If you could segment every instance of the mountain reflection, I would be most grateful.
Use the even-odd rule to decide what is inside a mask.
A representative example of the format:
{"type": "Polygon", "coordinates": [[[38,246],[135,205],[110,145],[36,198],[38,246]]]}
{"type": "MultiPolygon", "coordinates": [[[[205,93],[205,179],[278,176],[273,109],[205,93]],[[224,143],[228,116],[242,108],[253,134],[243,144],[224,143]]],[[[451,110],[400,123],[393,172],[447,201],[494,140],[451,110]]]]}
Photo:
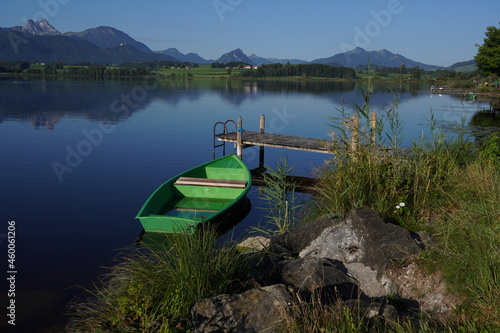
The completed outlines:
{"type": "Polygon", "coordinates": [[[154,79],[138,81],[128,80],[68,80],[20,79],[0,79],[0,121],[25,121],[31,123],[35,128],[53,130],[58,122],[67,117],[110,123],[117,123],[127,119],[133,114],[139,112],[157,101],[166,106],[166,111],[175,111],[179,104],[186,101],[191,102],[200,100],[207,95],[216,95],[219,99],[210,98],[214,107],[221,103],[238,107],[247,102],[251,102],[264,96],[299,94],[325,100],[332,105],[332,109],[339,108],[343,105],[348,109],[356,104],[362,106],[364,102],[361,92],[371,90],[370,107],[382,110],[388,108],[396,98],[401,104],[415,97],[420,92],[429,91],[425,84],[371,84],[354,81],[265,80],[186,79],[158,80],[154,79]]]}

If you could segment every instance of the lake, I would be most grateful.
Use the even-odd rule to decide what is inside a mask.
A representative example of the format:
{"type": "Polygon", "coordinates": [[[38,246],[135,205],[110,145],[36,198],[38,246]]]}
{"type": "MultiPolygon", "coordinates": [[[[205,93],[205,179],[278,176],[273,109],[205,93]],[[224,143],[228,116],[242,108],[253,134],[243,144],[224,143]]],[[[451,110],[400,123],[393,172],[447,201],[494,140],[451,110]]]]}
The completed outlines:
{"type": "MultiPolygon", "coordinates": [[[[214,123],[243,116],[243,129],[258,130],[260,114],[266,114],[266,132],[327,139],[330,128],[328,116],[337,116],[342,105],[352,111],[352,105],[363,103],[361,91],[366,88],[366,84],[352,82],[203,80],[169,80],[160,82],[150,79],[135,81],[33,80],[14,78],[0,80],[0,234],[5,290],[14,288],[15,314],[17,329],[29,327],[32,332],[44,330],[54,332],[63,331],[67,302],[82,292],[79,286],[88,287],[111,265],[119,250],[134,244],[143,229],[134,217],[149,195],[164,181],[189,168],[212,159],[214,123]],[[15,259],[7,267],[8,242],[14,239],[15,235],[15,259]]],[[[406,84],[401,87],[397,85],[375,85],[371,99],[371,109],[382,114],[399,95],[398,109],[404,128],[404,146],[429,133],[428,121],[432,112],[438,123],[445,125],[464,120],[469,123],[478,110],[489,109],[488,103],[466,102],[457,97],[431,95],[427,84],[406,84]]],[[[266,148],[266,164],[271,166],[286,155],[298,175],[308,176],[330,156],[325,154],[266,148]]],[[[230,231],[233,238],[241,238],[264,219],[263,204],[257,188],[253,187],[249,195],[252,206],[250,213],[230,231]]],[[[245,149],[243,159],[250,168],[258,167],[258,149],[245,149]]],[[[227,145],[227,153],[234,152],[234,146],[227,145]]]]}

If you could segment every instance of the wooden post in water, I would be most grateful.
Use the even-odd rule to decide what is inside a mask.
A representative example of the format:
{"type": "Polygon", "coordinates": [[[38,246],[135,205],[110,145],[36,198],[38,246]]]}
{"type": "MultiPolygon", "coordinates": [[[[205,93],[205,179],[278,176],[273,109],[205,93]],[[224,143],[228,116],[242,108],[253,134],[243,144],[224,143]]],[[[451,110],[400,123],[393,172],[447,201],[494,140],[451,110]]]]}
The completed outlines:
{"type": "Polygon", "coordinates": [[[242,123],[242,118],[240,115],[238,118],[237,129],[236,128],[237,137],[237,143],[236,141],[237,148],[237,157],[241,159],[242,159],[242,149],[243,151],[242,142],[242,130],[243,132],[242,123]]]}
{"type": "MultiPolygon", "coordinates": [[[[259,149],[259,169],[262,169],[264,166],[264,146],[260,146],[259,149]]],[[[265,132],[265,115],[263,114],[260,115],[259,132],[260,134],[264,134],[265,132]]]]}
{"type": "Polygon", "coordinates": [[[370,136],[371,142],[374,146],[376,144],[376,140],[377,134],[376,130],[377,124],[376,113],[374,112],[373,111],[370,115],[370,136]]]}

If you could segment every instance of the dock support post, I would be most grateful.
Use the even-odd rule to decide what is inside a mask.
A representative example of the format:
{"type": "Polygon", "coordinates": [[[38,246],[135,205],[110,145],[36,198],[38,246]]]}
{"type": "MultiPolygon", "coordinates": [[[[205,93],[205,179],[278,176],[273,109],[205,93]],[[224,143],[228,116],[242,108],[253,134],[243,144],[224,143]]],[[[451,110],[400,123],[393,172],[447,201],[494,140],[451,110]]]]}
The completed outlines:
{"type": "MultiPolygon", "coordinates": [[[[265,168],[264,167],[264,146],[260,146],[259,149],[259,169],[265,168]]],[[[265,132],[265,115],[263,114],[260,115],[259,132],[260,134],[264,134],[265,132]]]]}
{"type": "Polygon", "coordinates": [[[377,124],[376,113],[374,112],[373,111],[370,115],[370,136],[371,142],[374,146],[376,144],[376,140],[377,134],[376,130],[377,124]]]}
{"type": "Polygon", "coordinates": [[[243,151],[242,142],[242,133],[243,129],[242,124],[242,117],[240,116],[238,117],[237,130],[236,128],[237,136],[237,157],[241,159],[242,159],[242,149],[243,151]]]}

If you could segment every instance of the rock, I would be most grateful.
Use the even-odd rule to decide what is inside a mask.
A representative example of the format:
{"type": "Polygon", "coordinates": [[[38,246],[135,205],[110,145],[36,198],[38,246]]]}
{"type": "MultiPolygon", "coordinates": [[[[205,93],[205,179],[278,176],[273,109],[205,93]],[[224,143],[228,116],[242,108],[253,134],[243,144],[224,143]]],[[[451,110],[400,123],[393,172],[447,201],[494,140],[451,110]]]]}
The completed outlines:
{"type": "Polygon", "coordinates": [[[267,287],[253,289],[238,295],[220,295],[210,299],[206,299],[196,303],[191,312],[194,326],[194,332],[202,333],[215,332],[221,333],[226,332],[276,332],[275,325],[279,324],[285,314],[289,313],[293,301],[290,295],[287,291],[286,286],[282,284],[278,284],[267,287]]]}
{"type": "Polygon", "coordinates": [[[353,300],[348,300],[341,303],[344,307],[350,308],[353,314],[362,314],[365,318],[369,319],[377,317],[382,315],[387,305],[381,302],[370,302],[359,300],[351,299],[353,300]]]}
{"type": "Polygon", "coordinates": [[[298,228],[285,235],[277,237],[271,241],[270,249],[276,251],[287,251],[298,254],[300,258],[327,258],[342,262],[345,266],[348,273],[357,279],[363,292],[370,297],[379,297],[394,292],[396,288],[390,279],[384,276],[385,269],[395,262],[401,261],[419,252],[420,248],[411,236],[409,231],[401,227],[387,223],[373,210],[366,207],[351,210],[343,219],[330,214],[321,217],[307,225],[298,228]]]}
{"type": "Polygon", "coordinates": [[[445,315],[451,312],[461,301],[449,294],[439,272],[428,273],[420,269],[414,260],[421,249],[433,246],[433,239],[425,233],[412,233],[401,227],[384,222],[376,212],[366,207],[351,210],[346,216],[328,214],[285,234],[267,240],[260,238],[249,239],[238,246],[261,251],[256,253],[251,251],[244,254],[250,265],[255,288],[238,295],[222,295],[199,302],[191,309],[196,332],[274,332],[285,315],[290,315],[294,298],[300,307],[317,301],[325,305],[343,305],[368,319],[382,319],[392,321],[417,314],[421,311],[445,315]],[[395,296],[390,298],[391,305],[387,303],[388,295],[395,296]]]}
{"type": "Polygon", "coordinates": [[[345,274],[332,260],[319,258],[303,258],[296,260],[286,260],[278,263],[276,269],[282,280],[286,284],[292,286],[300,292],[306,291],[309,293],[319,292],[326,300],[333,300],[339,297],[342,299],[348,299],[357,298],[359,294],[357,283],[355,279],[345,274]]]}
{"type": "Polygon", "coordinates": [[[264,250],[264,249],[269,247],[270,241],[270,240],[271,239],[260,236],[255,236],[257,237],[250,237],[245,239],[237,245],[238,247],[251,251],[259,251],[264,250]]]}
{"type": "Polygon", "coordinates": [[[262,287],[282,283],[282,279],[276,271],[277,263],[284,259],[276,255],[274,257],[267,254],[260,253],[256,255],[255,253],[245,253],[245,258],[249,263],[250,267],[250,271],[249,273],[252,278],[255,287],[262,287]]]}
{"type": "Polygon", "coordinates": [[[422,249],[427,250],[431,248],[436,245],[436,240],[426,232],[424,231],[419,231],[414,234],[414,238],[419,245],[422,249]]]}
{"type": "Polygon", "coordinates": [[[328,214],[322,216],[311,222],[303,226],[297,228],[287,233],[279,235],[271,239],[269,246],[270,252],[281,253],[288,252],[298,254],[302,248],[306,247],[314,240],[318,238],[325,229],[330,228],[341,222],[341,217],[333,214],[328,214]]]}
{"type": "Polygon", "coordinates": [[[397,320],[399,316],[398,312],[394,306],[389,304],[388,304],[383,307],[383,309],[381,315],[385,320],[394,322],[395,321],[397,320]]]}
{"type": "Polygon", "coordinates": [[[390,268],[386,271],[386,275],[393,280],[398,287],[396,293],[404,300],[410,300],[418,305],[418,310],[422,312],[435,314],[438,320],[444,319],[453,313],[454,310],[462,303],[462,299],[452,294],[448,291],[441,272],[437,271],[430,273],[419,267],[416,262],[411,262],[405,265],[396,265],[390,268]]]}

